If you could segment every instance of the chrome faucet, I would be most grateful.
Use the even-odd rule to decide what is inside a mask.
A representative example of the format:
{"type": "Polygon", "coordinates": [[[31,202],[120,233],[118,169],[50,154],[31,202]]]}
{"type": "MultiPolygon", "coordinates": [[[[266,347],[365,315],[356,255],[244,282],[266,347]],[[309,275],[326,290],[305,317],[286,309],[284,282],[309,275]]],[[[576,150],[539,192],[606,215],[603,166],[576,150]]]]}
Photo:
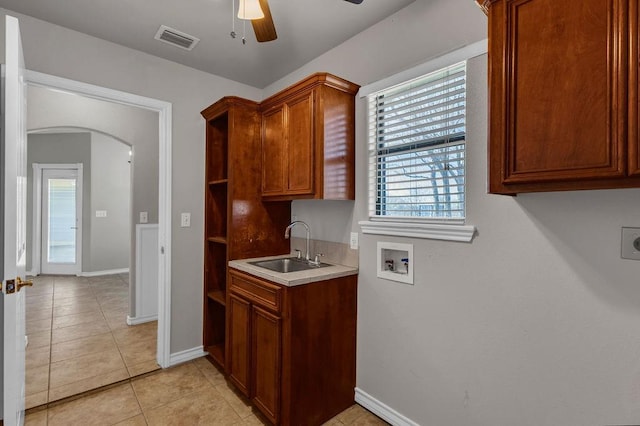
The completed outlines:
{"type": "Polygon", "coordinates": [[[293,227],[298,224],[300,224],[304,226],[306,230],[306,250],[305,259],[310,262],[310,229],[308,225],[304,222],[302,221],[294,221],[288,225],[285,230],[285,236],[284,234],[285,239],[289,239],[290,237],[290,232],[293,227]]]}

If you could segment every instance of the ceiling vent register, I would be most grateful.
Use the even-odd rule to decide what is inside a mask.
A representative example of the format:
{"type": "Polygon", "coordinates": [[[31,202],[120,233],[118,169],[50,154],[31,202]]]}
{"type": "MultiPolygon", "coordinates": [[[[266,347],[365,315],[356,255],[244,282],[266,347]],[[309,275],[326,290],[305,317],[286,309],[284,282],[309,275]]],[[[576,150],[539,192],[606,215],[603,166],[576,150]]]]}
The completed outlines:
{"type": "Polygon", "coordinates": [[[156,34],[154,38],[164,42],[189,51],[193,49],[197,44],[200,40],[200,39],[175,29],[168,27],[164,25],[161,25],[156,34]]]}

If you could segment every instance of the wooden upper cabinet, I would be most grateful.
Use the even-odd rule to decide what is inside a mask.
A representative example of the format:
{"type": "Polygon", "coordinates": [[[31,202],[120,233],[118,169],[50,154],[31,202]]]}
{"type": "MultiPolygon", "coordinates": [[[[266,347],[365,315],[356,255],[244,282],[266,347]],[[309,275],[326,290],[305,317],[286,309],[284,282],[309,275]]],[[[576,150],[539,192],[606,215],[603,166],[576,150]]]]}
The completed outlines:
{"type": "Polygon", "coordinates": [[[263,171],[262,198],[276,200],[311,199],[332,199],[343,200],[355,198],[355,96],[360,86],[326,73],[317,73],[262,102],[260,106],[262,113],[262,151],[263,171]]]}
{"type": "Polygon", "coordinates": [[[640,76],[639,70],[640,64],[640,28],[639,24],[640,18],[640,9],[638,0],[629,0],[629,23],[630,29],[629,50],[630,54],[629,73],[629,124],[629,175],[633,176],[640,177],[640,110],[639,106],[640,98],[639,94],[640,88],[639,82],[640,76]]]}
{"type": "Polygon", "coordinates": [[[314,191],[313,182],[313,158],[314,152],[313,117],[313,90],[298,97],[274,106],[263,112],[263,146],[262,151],[263,171],[262,192],[263,196],[301,195],[313,195],[314,191]]]}
{"type": "Polygon", "coordinates": [[[640,186],[640,180],[633,177],[634,163],[637,174],[637,114],[633,120],[628,120],[628,108],[633,109],[631,94],[637,92],[637,83],[630,78],[637,73],[628,66],[637,67],[637,59],[629,62],[630,40],[630,28],[638,25],[628,20],[629,0],[584,0],[577,2],[550,0],[478,0],[479,5],[489,14],[489,82],[490,90],[489,153],[489,185],[491,193],[512,194],[523,192],[607,188],[640,186]]]}

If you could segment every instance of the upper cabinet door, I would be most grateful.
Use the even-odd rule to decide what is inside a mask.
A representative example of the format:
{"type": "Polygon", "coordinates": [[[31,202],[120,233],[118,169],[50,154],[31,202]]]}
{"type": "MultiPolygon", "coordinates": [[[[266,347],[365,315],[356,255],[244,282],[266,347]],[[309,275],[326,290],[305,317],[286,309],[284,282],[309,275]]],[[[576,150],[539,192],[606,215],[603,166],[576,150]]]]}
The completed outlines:
{"type": "Polygon", "coordinates": [[[287,103],[288,115],[288,149],[289,159],[287,171],[288,178],[287,193],[294,194],[313,194],[314,190],[314,135],[314,91],[309,91],[302,96],[287,103]]]}
{"type": "Polygon", "coordinates": [[[500,0],[491,2],[489,9],[490,74],[490,192],[511,193],[526,191],[566,189],[586,189],[575,182],[620,178],[627,176],[627,123],[626,119],[628,76],[628,0],[583,0],[576,2],[549,0],[500,0]],[[573,182],[564,186],[558,182],[573,182]]]}
{"type": "Polygon", "coordinates": [[[286,145],[286,112],[284,104],[278,107],[271,109],[263,114],[262,119],[262,171],[263,175],[262,182],[262,195],[278,195],[284,193],[286,186],[286,165],[288,160],[286,145]]]}

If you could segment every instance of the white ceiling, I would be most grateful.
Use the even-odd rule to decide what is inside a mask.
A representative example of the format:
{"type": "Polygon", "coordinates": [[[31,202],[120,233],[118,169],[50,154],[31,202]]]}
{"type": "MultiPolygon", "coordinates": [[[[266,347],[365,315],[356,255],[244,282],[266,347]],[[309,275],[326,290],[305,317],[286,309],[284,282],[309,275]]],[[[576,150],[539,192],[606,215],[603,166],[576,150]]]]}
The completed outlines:
{"type": "Polygon", "coordinates": [[[243,21],[236,20],[237,39],[230,38],[232,19],[232,0],[0,0],[0,7],[8,9],[135,49],[198,69],[257,87],[262,88],[283,77],[311,60],[406,6],[416,0],[364,0],[362,4],[356,5],[343,0],[268,0],[279,38],[269,43],[257,43],[250,22],[246,24],[247,45],[242,45],[243,21]],[[200,42],[191,52],[153,39],[159,26],[163,24],[199,38],[200,42]]]}

